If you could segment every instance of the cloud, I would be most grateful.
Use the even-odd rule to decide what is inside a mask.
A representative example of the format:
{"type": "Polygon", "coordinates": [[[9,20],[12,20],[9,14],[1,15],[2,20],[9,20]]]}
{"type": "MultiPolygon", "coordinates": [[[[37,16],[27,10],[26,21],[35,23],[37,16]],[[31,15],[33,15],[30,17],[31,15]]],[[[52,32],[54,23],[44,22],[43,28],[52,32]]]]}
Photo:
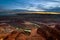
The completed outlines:
{"type": "Polygon", "coordinates": [[[17,9],[22,9],[32,11],[46,11],[43,9],[38,9],[35,5],[34,7],[26,6],[28,7],[23,8],[25,7],[21,7],[17,9]]]}
{"type": "Polygon", "coordinates": [[[40,9],[44,10],[47,9],[51,9],[55,8],[60,7],[60,2],[48,1],[42,1],[40,2],[29,2],[33,5],[32,10],[34,8],[42,10],[40,9]]]}
{"type": "MultiPolygon", "coordinates": [[[[10,8],[10,9],[24,9],[24,10],[31,10],[31,11],[45,11],[51,9],[57,8],[57,7],[60,8],[60,0],[13,0],[13,2],[11,2],[9,1],[10,4],[8,5],[8,3],[6,3],[7,5],[4,4],[6,7],[4,8],[9,9],[10,8]]],[[[12,0],[11,0],[12,1],[12,0]]]]}
{"type": "Polygon", "coordinates": [[[59,3],[60,0],[49,0],[51,1],[47,0],[37,0],[39,1],[35,0],[28,0],[30,1],[26,0],[27,2],[26,4],[26,1],[24,5],[20,5],[20,7],[18,8],[23,9],[34,11],[44,11],[55,8],[60,7],[60,1],[59,3]]]}
{"type": "Polygon", "coordinates": [[[53,0],[56,1],[60,2],[60,0],[53,0]]]}
{"type": "Polygon", "coordinates": [[[51,9],[56,7],[60,7],[60,3],[56,2],[42,2],[41,4],[42,6],[40,7],[43,7],[45,9],[51,9]]]}
{"type": "Polygon", "coordinates": [[[28,1],[26,0],[27,2],[28,3],[24,2],[27,3],[23,5],[19,5],[21,6],[18,8],[23,9],[34,11],[45,11],[51,9],[57,8],[60,7],[60,0],[49,0],[51,1],[47,0],[37,0],[39,1],[35,0],[30,0],[28,1]]]}
{"type": "Polygon", "coordinates": [[[43,9],[39,9],[35,7],[31,7],[27,8],[27,10],[34,11],[46,11],[43,9]]]}

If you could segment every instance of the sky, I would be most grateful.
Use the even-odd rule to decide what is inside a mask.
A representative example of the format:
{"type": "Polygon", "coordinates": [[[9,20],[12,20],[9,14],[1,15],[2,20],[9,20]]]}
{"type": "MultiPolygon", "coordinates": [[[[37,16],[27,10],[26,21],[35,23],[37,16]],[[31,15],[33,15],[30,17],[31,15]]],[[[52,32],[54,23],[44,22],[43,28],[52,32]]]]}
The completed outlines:
{"type": "Polygon", "coordinates": [[[28,10],[35,11],[54,11],[58,12],[59,11],[60,13],[60,0],[0,0],[0,10],[6,9],[4,10],[9,9],[7,10],[18,9],[28,10]]]}

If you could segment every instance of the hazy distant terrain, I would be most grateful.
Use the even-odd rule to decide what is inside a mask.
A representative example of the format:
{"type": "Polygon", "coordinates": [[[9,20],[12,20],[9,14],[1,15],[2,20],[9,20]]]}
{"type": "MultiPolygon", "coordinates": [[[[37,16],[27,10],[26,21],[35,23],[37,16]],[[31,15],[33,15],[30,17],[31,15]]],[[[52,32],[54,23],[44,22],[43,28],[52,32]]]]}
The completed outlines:
{"type": "Polygon", "coordinates": [[[9,14],[11,13],[7,14],[9,13],[4,14],[6,13],[0,14],[0,20],[4,20],[2,19],[7,20],[20,20],[20,19],[24,20],[33,21],[41,21],[46,22],[44,21],[49,22],[53,22],[51,21],[56,22],[60,22],[60,17],[59,12],[27,12],[23,13],[25,12],[19,12],[21,13],[9,14]]]}

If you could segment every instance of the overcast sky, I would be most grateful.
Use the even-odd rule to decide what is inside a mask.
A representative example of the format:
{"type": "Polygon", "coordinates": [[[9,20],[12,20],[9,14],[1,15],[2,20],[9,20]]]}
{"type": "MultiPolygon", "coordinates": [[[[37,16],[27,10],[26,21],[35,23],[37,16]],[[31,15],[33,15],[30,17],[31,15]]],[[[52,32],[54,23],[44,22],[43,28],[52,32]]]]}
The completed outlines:
{"type": "Polygon", "coordinates": [[[0,10],[5,9],[22,9],[26,10],[39,11],[60,11],[60,0],[0,0],[0,10]]]}

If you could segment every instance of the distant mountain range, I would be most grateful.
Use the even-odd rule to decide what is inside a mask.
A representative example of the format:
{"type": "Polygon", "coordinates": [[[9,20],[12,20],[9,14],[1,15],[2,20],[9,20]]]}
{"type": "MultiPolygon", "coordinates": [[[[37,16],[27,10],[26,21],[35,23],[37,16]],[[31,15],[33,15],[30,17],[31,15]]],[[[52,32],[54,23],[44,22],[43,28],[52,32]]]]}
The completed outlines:
{"type": "Polygon", "coordinates": [[[16,9],[14,10],[0,10],[0,15],[4,15],[13,14],[23,12],[30,12],[28,10],[16,9]]]}
{"type": "MultiPolygon", "coordinates": [[[[42,12],[40,11],[33,11],[21,9],[15,9],[13,10],[0,10],[0,15],[7,15],[19,13],[31,12],[32,14],[32,12],[37,13],[38,12],[42,14],[42,12]]],[[[52,8],[54,9],[50,9],[43,12],[43,14],[50,14],[49,13],[50,12],[60,12],[60,8],[52,8]],[[47,13],[47,12],[48,12],[48,13],[47,13]]],[[[53,13],[50,13],[51,14],[53,13]]],[[[57,14],[58,13],[56,13],[56,14],[57,14]]]]}
{"type": "MultiPolygon", "coordinates": [[[[12,13],[23,12],[35,12],[37,11],[33,11],[24,9],[16,9],[10,10],[0,9],[0,12],[7,13],[12,13]]],[[[48,9],[44,9],[47,10],[43,12],[60,12],[60,7],[56,7],[58,8],[48,9]]],[[[38,12],[40,12],[39,10],[38,12]]]]}
{"type": "Polygon", "coordinates": [[[56,8],[46,10],[46,11],[51,12],[60,12],[60,7],[54,7],[56,8]]]}
{"type": "MultiPolygon", "coordinates": [[[[16,9],[14,10],[0,10],[0,12],[10,12],[8,13],[12,12],[10,13],[14,12],[16,13],[17,12],[30,12],[29,10],[20,9],[16,9]]],[[[32,12],[34,11],[31,11],[31,13],[32,12]]]]}

